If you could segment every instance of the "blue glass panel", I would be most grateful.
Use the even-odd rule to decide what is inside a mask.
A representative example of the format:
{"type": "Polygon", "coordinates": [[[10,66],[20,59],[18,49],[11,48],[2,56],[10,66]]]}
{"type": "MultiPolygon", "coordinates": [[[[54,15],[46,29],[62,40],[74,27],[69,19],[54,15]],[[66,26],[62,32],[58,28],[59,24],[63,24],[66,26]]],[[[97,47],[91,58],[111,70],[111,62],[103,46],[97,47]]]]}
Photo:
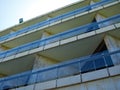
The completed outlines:
{"type": "Polygon", "coordinates": [[[16,53],[20,53],[25,51],[30,50],[31,46],[32,45],[25,45],[27,46],[20,47],[18,48],[18,52],[16,53]]]}
{"type": "Polygon", "coordinates": [[[27,76],[23,76],[16,78],[18,79],[17,86],[24,86],[28,85],[28,84],[30,77],[29,75],[25,75],[27,76]]]}
{"type": "Polygon", "coordinates": [[[11,49],[13,50],[9,50],[6,54],[6,57],[13,55],[15,55],[17,53],[18,49],[11,49]]]}
{"type": "Polygon", "coordinates": [[[56,69],[47,70],[39,72],[38,73],[37,78],[37,82],[42,82],[56,79],[57,77],[57,69],[55,68],[56,69]]]}
{"type": "Polygon", "coordinates": [[[10,89],[18,86],[17,83],[18,82],[17,78],[9,78],[9,80],[4,80],[4,81],[2,85],[2,89],[5,90],[9,90],[10,89]]]}
{"type": "Polygon", "coordinates": [[[30,49],[38,48],[39,46],[39,42],[35,43],[32,44],[30,49]]]}
{"type": "Polygon", "coordinates": [[[52,36],[47,39],[45,39],[44,43],[45,41],[45,44],[47,44],[60,40],[60,36],[58,35],[54,36],[52,36]]]}
{"type": "Polygon", "coordinates": [[[88,26],[88,28],[87,32],[93,31],[99,29],[98,24],[95,22],[92,23],[92,24],[88,26]]]}
{"type": "Polygon", "coordinates": [[[0,59],[4,58],[6,55],[6,53],[1,53],[0,55],[0,59]]]}
{"type": "Polygon", "coordinates": [[[62,66],[58,68],[58,78],[60,78],[73,75],[79,74],[80,70],[79,63],[74,63],[76,64],[73,64],[62,66]]]}
{"type": "Polygon", "coordinates": [[[106,68],[104,59],[101,55],[101,57],[98,56],[95,60],[94,58],[94,61],[96,69],[98,69],[105,68],[105,66],[106,68]]]}
{"type": "Polygon", "coordinates": [[[34,74],[30,74],[28,80],[25,82],[28,84],[33,84],[37,82],[37,74],[39,73],[32,73],[34,74]]]}
{"type": "Polygon", "coordinates": [[[107,55],[103,58],[105,58],[107,65],[108,66],[113,66],[113,62],[110,56],[108,55],[107,55]]]}
{"type": "Polygon", "coordinates": [[[95,70],[94,62],[92,61],[86,61],[88,60],[80,62],[81,69],[81,73],[83,73],[95,70]]]}

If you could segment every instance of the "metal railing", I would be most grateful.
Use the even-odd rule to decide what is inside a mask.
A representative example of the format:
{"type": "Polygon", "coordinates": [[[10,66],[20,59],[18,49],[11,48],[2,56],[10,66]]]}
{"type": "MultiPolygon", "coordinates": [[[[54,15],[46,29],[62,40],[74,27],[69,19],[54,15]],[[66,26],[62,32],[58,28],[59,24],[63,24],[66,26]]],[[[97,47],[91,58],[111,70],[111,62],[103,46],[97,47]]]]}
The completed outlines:
{"type": "Polygon", "coordinates": [[[81,13],[92,9],[97,7],[113,2],[118,0],[102,0],[102,1],[95,3],[96,4],[86,6],[82,8],[77,9],[67,13],[63,14],[59,16],[57,16],[48,20],[43,21],[38,23],[31,26],[29,26],[25,28],[21,29],[18,31],[14,32],[10,34],[4,35],[6,36],[1,36],[0,38],[0,42],[3,41],[5,41],[6,40],[14,37],[22,34],[32,30],[37,29],[41,27],[43,27],[55,22],[60,21],[62,19],[69,18],[70,17],[81,13]]]}
{"type": "MultiPolygon", "coordinates": [[[[3,78],[0,79],[0,90],[1,90],[18,87],[23,86],[24,86],[37,83],[41,82],[50,81],[48,80],[53,80],[61,78],[75,75],[80,74],[81,74],[89,72],[94,71],[105,68],[107,68],[115,65],[113,64],[112,60],[115,61],[112,59],[116,59],[111,57],[114,55],[119,55],[120,57],[120,50],[118,50],[110,53],[107,52],[109,51],[104,51],[93,55],[85,56],[87,57],[78,58],[65,62],[44,68],[40,69],[33,70],[22,73],[15,75],[3,78]]],[[[120,58],[117,58],[118,62],[120,62],[120,58]]]]}
{"type": "Polygon", "coordinates": [[[67,38],[77,35],[78,35],[88,32],[93,31],[100,28],[100,27],[104,27],[120,22],[120,15],[116,15],[116,16],[111,17],[107,19],[103,20],[99,22],[95,22],[82,26],[72,29],[56,35],[52,36],[49,37],[44,39],[35,41],[21,46],[11,49],[7,51],[0,52],[0,58],[2,61],[4,57],[5,58],[12,55],[16,55],[17,54],[25,51],[30,50],[46,45],[54,42],[57,41],[67,38]]]}

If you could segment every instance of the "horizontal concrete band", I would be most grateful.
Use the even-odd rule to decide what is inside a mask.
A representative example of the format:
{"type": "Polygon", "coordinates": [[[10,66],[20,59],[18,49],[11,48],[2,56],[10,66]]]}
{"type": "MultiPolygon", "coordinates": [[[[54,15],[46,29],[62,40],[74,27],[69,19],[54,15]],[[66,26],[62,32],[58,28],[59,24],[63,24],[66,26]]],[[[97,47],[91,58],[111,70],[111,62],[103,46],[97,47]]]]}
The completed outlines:
{"type": "Polygon", "coordinates": [[[50,43],[40,47],[30,50],[20,53],[16,54],[17,55],[12,55],[8,57],[1,59],[0,62],[4,62],[9,60],[17,58],[31,54],[32,54],[43,51],[44,50],[45,50],[55,47],[69,43],[79,40],[93,36],[99,34],[113,30],[120,28],[120,23],[119,23],[105,27],[101,28],[97,30],[82,34],[75,36],[65,39],[53,42],[50,43]]]}
{"type": "Polygon", "coordinates": [[[8,39],[4,41],[2,41],[0,42],[1,44],[5,42],[7,42],[16,38],[18,38],[31,33],[35,32],[39,30],[42,30],[49,27],[50,26],[52,26],[66,21],[73,19],[77,17],[84,16],[82,15],[88,14],[92,12],[95,12],[102,9],[112,6],[116,4],[120,3],[120,1],[114,1],[116,2],[112,2],[112,3],[101,6],[98,7],[91,10],[87,11],[84,12],[70,17],[63,19],[61,19],[61,20],[50,24],[39,28],[37,29],[35,29],[31,31],[21,34],[12,38],[8,39]]]}
{"type": "Polygon", "coordinates": [[[81,75],[79,74],[80,75],[71,76],[63,78],[57,79],[58,80],[53,80],[41,83],[39,83],[32,85],[27,86],[14,89],[11,90],[40,90],[51,89],[63,87],[77,84],[82,84],[84,82],[89,82],[87,81],[92,82],[94,80],[100,80],[104,78],[107,78],[111,76],[116,76],[116,75],[120,76],[120,65],[116,65],[118,66],[114,66],[106,69],[103,69],[91,72],[86,73],[81,75]]]}

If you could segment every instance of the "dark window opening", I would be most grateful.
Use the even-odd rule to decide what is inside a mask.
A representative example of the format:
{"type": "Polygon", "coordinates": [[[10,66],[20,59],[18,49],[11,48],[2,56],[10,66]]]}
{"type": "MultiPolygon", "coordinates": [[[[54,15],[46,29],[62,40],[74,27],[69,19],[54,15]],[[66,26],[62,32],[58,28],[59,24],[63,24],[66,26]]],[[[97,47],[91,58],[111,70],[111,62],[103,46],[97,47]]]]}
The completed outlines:
{"type": "Polygon", "coordinates": [[[105,43],[103,39],[102,41],[98,46],[93,53],[93,54],[107,50],[106,44],[105,43]]]}
{"type": "Polygon", "coordinates": [[[102,41],[98,46],[93,53],[94,54],[90,56],[89,60],[84,61],[83,63],[81,62],[82,67],[81,68],[81,73],[84,73],[92,71],[102,69],[107,67],[105,66],[109,67],[114,65],[113,64],[111,57],[108,53],[107,48],[103,39],[102,41]],[[104,55],[104,53],[106,54],[103,56],[100,54],[95,54],[97,53],[101,53],[102,51],[104,55]],[[106,52],[104,52],[105,50],[106,52]]]}
{"type": "MultiPolygon", "coordinates": [[[[98,45],[98,47],[95,49],[95,51],[93,52],[94,55],[95,53],[103,52],[103,51],[106,51],[106,53],[108,53],[108,50],[105,43],[103,39],[102,42],[98,45]]],[[[102,63],[102,61],[105,61],[106,64],[107,64],[107,66],[111,67],[110,66],[113,66],[113,62],[112,62],[111,56],[109,54],[107,54],[104,57],[105,60],[102,60],[102,59],[98,60],[98,62],[101,62],[102,63]],[[100,60],[101,60],[101,61],[100,60]]],[[[98,63],[99,65],[98,66],[100,65],[100,63],[98,63]]]]}

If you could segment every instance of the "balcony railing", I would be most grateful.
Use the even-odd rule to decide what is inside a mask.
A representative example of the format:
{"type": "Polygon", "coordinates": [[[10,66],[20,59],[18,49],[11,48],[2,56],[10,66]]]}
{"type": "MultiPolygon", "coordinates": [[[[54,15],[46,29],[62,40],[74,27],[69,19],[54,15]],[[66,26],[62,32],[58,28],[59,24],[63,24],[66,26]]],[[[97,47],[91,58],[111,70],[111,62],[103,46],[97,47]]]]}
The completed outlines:
{"type": "Polygon", "coordinates": [[[29,26],[18,31],[14,32],[10,34],[4,35],[6,36],[1,36],[0,38],[0,42],[3,41],[5,41],[6,40],[14,37],[20,35],[29,31],[43,27],[55,22],[59,21],[63,19],[68,18],[70,17],[81,13],[92,9],[97,7],[113,2],[118,0],[103,0],[101,1],[96,3],[92,5],[86,6],[82,8],[77,9],[73,11],[69,12],[59,16],[52,18],[51,19],[40,22],[31,26],[29,26]]]}
{"type": "MultiPolygon", "coordinates": [[[[17,87],[24,86],[37,83],[41,82],[50,81],[48,80],[53,80],[65,77],[76,75],[85,73],[98,70],[100,69],[107,68],[113,66],[112,58],[113,59],[115,59],[111,57],[114,55],[120,55],[120,50],[116,51],[113,52],[109,53],[108,52],[108,51],[101,52],[96,54],[87,56],[82,58],[77,58],[70,61],[65,62],[60,64],[58,64],[44,68],[35,70],[29,71],[15,75],[3,78],[0,79],[0,90],[8,89],[17,87]]],[[[120,63],[120,59],[116,59],[119,61],[120,63]]]]}
{"type": "Polygon", "coordinates": [[[77,35],[78,35],[88,32],[96,30],[102,27],[104,27],[120,22],[120,15],[117,15],[106,19],[99,22],[95,22],[82,26],[72,29],[56,35],[52,36],[49,37],[41,40],[34,41],[34,42],[23,45],[9,50],[8,51],[4,51],[0,53],[0,59],[3,60],[3,59],[12,55],[15,55],[22,52],[30,50],[46,45],[54,42],[57,41],[67,38],[77,35]]]}

